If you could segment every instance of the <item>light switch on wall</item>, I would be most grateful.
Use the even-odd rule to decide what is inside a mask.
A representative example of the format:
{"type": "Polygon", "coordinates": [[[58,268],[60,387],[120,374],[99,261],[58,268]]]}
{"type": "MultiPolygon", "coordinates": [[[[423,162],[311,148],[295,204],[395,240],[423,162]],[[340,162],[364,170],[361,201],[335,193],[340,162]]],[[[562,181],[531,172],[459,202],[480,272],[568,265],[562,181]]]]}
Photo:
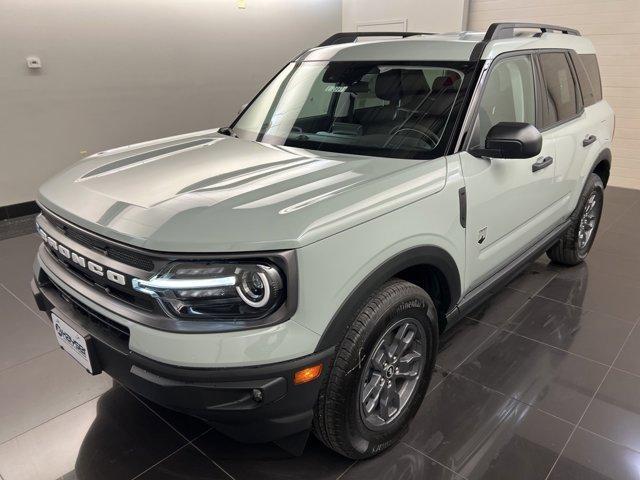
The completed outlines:
{"type": "Polygon", "coordinates": [[[38,69],[42,68],[42,64],[40,58],[36,56],[30,56],[26,58],[27,66],[28,68],[33,69],[38,69]]]}

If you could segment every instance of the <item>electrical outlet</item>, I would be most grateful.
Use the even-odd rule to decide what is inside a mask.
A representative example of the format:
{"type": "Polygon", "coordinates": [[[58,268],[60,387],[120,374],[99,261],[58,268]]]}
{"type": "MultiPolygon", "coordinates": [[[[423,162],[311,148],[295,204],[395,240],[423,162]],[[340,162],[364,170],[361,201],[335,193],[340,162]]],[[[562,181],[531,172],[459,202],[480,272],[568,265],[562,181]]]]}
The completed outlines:
{"type": "Polygon", "coordinates": [[[36,56],[30,56],[26,58],[27,66],[28,68],[33,69],[38,69],[42,68],[42,64],[40,58],[36,56]]]}

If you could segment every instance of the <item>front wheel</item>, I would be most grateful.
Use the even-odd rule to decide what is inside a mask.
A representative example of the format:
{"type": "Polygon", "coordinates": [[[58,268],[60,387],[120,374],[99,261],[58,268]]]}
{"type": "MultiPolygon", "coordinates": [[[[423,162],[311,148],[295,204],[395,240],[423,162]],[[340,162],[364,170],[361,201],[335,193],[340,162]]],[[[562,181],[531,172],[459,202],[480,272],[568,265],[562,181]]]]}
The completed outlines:
{"type": "Polygon", "coordinates": [[[366,458],[377,454],[395,444],[401,437],[420,406],[428,386],[435,360],[438,338],[437,316],[433,302],[424,290],[406,281],[392,280],[373,293],[357,315],[339,346],[329,374],[321,390],[315,410],[314,432],[323,443],[344,456],[355,459],[366,458]]]}
{"type": "Polygon", "coordinates": [[[603,208],[604,188],[601,178],[595,174],[591,174],[586,183],[578,203],[577,207],[571,217],[571,224],[560,240],[547,251],[547,256],[553,261],[560,264],[572,266],[581,263],[587,256],[595,239],[603,208]]]}

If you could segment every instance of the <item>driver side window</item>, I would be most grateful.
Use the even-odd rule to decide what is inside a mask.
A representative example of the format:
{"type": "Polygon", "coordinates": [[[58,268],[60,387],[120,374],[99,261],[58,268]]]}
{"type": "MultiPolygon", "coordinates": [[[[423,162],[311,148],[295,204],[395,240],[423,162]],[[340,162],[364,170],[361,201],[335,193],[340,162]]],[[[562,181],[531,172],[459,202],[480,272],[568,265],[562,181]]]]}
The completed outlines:
{"type": "Polygon", "coordinates": [[[493,67],[487,80],[470,138],[470,147],[484,147],[487,134],[491,127],[501,122],[525,122],[535,125],[535,93],[532,61],[530,55],[522,55],[501,60],[493,67]]]}

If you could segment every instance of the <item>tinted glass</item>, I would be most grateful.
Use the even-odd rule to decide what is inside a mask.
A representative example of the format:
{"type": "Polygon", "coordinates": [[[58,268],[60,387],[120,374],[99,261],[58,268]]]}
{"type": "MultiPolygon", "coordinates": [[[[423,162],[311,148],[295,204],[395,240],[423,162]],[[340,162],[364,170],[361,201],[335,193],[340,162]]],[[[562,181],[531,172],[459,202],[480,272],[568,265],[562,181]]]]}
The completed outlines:
{"type": "Polygon", "coordinates": [[[594,96],[596,102],[602,100],[602,91],[601,80],[598,62],[595,54],[580,54],[579,57],[583,64],[586,70],[592,85],[594,96]]]}
{"type": "Polygon", "coordinates": [[[594,104],[596,101],[593,86],[588,74],[582,61],[577,54],[571,51],[570,55],[573,61],[581,92],[583,105],[587,107],[594,104]]]}
{"type": "Polygon", "coordinates": [[[576,115],[578,111],[578,104],[576,94],[576,87],[573,77],[566,55],[561,52],[539,54],[540,62],[542,70],[546,93],[546,101],[544,102],[542,114],[544,125],[549,125],[566,120],[576,115]]]}
{"type": "Polygon", "coordinates": [[[472,63],[455,62],[416,64],[360,62],[323,62],[312,61],[288,65],[251,104],[233,126],[234,131],[242,138],[273,144],[320,150],[403,158],[432,158],[443,154],[452,131],[453,112],[460,108],[461,102],[457,102],[466,72],[471,70],[472,63]]]}
{"type": "Polygon", "coordinates": [[[484,147],[486,136],[491,127],[501,122],[522,122],[535,124],[535,92],[532,62],[530,56],[519,56],[505,59],[499,62],[490,72],[479,106],[478,113],[471,137],[470,147],[484,147]]]}

